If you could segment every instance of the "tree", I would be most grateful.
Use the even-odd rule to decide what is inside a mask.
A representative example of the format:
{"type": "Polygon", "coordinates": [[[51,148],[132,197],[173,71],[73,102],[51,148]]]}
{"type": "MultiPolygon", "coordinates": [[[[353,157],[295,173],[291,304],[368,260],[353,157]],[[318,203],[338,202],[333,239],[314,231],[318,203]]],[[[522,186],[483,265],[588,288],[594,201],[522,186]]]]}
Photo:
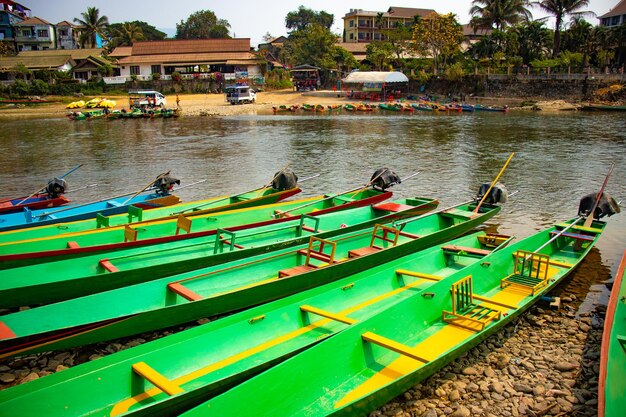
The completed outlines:
{"type": "Polygon", "coordinates": [[[268,32],[267,31],[263,38],[262,38],[264,42],[268,43],[275,39],[275,37],[268,32]]]}
{"type": "Polygon", "coordinates": [[[552,56],[557,57],[560,51],[560,32],[564,22],[565,16],[569,14],[585,14],[589,12],[580,12],[580,9],[588,6],[590,0],[543,0],[535,4],[542,10],[554,16],[555,18],[555,29],[552,56]]]}
{"type": "Polygon", "coordinates": [[[366,52],[367,60],[372,63],[375,69],[381,71],[387,71],[389,67],[394,54],[393,46],[387,42],[375,41],[369,43],[366,47],[366,52]]]}
{"type": "Polygon", "coordinates": [[[145,39],[144,33],[140,27],[134,23],[126,22],[114,28],[110,28],[109,32],[111,36],[111,40],[109,46],[111,49],[118,46],[132,46],[134,42],[141,41],[145,39]]]}
{"type": "Polygon", "coordinates": [[[311,24],[304,29],[293,32],[285,43],[281,56],[284,61],[296,65],[308,64],[324,68],[335,68],[336,64],[334,60],[334,56],[336,43],[336,36],[327,28],[319,24],[311,24]]]}
{"type": "Polygon", "coordinates": [[[531,3],[527,0],[473,0],[469,13],[473,16],[471,24],[474,28],[495,28],[501,30],[505,28],[531,19],[532,15],[528,8],[531,3]]]}
{"type": "Polygon", "coordinates": [[[140,29],[143,35],[144,39],[149,41],[156,40],[162,40],[167,38],[167,34],[159,30],[155,27],[145,22],[141,21],[131,21],[133,22],[115,23],[109,24],[109,34],[112,39],[114,30],[122,30],[122,26],[125,24],[132,24],[139,29],[140,29]]]}
{"type": "Polygon", "coordinates": [[[544,22],[540,21],[534,21],[515,26],[511,31],[517,37],[517,54],[522,57],[524,64],[528,65],[531,61],[544,58],[547,49],[552,40],[551,31],[544,26],[544,22]]]}
{"type": "Polygon", "coordinates": [[[0,56],[9,56],[14,55],[14,51],[9,42],[1,41],[0,42],[0,56]]]}
{"type": "Polygon", "coordinates": [[[186,21],[182,21],[178,24],[176,24],[176,39],[199,39],[222,38],[230,38],[229,31],[231,26],[226,19],[218,19],[212,10],[201,10],[190,15],[186,21]]]}
{"type": "Polygon", "coordinates": [[[88,46],[91,47],[96,47],[96,35],[98,35],[105,40],[108,24],[109,24],[107,16],[100,16],[98,7],[88,7],[86,12],[81,13],[82,19],[74,18],[74,22],[78,24],[78,28],[81,34],[79,40],[82,47],[88,46]]]}
{"type": "Polygon", "coordinates": [[[335,16],[324,11],[316,12],[301,5],[298,10],[293,12],[289,12],[286,16],[285,21],[286,28],[296,32],[303,30],[312,25],[319,25],[329,30],[333,23],[335,16]]]}
{"type": "Polygon", "coordinates": [[[434,63],[434,70],[436,74],[439,66],[439,58],[449,56],[458,51],[463,38],[461,26],[457,21],[454,14],[440,15],[436,13],[432,13],[419,20],[413,30],[413,42],[412,47],[417,53],[428,56],[432,56],[434,63]]]}

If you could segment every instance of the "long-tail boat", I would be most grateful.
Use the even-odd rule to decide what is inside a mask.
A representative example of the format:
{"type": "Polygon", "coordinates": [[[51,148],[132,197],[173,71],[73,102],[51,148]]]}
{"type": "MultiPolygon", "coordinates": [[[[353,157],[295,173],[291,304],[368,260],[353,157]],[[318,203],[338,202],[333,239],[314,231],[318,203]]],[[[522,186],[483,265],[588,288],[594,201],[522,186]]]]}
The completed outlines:
{"type": "Polygon", "coordinates": [[[433,284],[482,260],[486,255],[508,243],[507,237],[487,235],[479,232],[408,255],[318,287],[163,338],[21,385],[0,392],[0,407],[25,417],[39,415],[54,416],[71,410],[71,415],[174,415],[189,409],[285,359],[372,316],[409,297],[428,294],[433,284]],[[159,384],[154,377],[159,375],[166,384],[159,384]],[[165,386],[176,387],[171,393],[165,386]]]}
{"type": "Polygon", "coordinates": [[[401,224],[405,226],[401,235],[396,227],[378,224],[372,229],[353,232],[329,239],[322,239],[311,236],[309,244],[173,276],[107,291],[2,316],[0,322],[6,333],[6,337],[0,337],[0,355],[32,349],[48,350],[105,340],[170,326],[205,317],[221,314],[255,305],[336,280],[348,274],[372,267],[393,257],[403,244],[418,247],[419,240],[438,239],[449,231],[444,227],[440,230],[430,225],[432,217],[425,222],[420,220],[401,224]],[[415,239],[415,232],[424,231],[420,239],[415,239]],[[132,303],[121,303],[117,300],[133,300],[132,303]],[[74,311],[81,311],[81,315],[74,315],[74,311]]]}
{"type": "Polygon", "coordinates": [[[199,216],[212,213],[276,203],[301,192],[300,188],[296,187],[285,190],[280,190],[270,187],[264,187],[228,196],[222,196],[173,205],[160,208],[154,208],[147,211],[133,205],[128,206],[127,211],[121,214],[105,216],[101,215],[94,218],[76,221],[55,223],[50,225],[0,232],[0,245],[21,241],[37,239],[82,232],[94,229],[122,226],[129,224],[135,225],[143,221],[158,219],[175,218],[182,214],[186,217],[199,216]]]}
{"type": "Polygon", "coordinates": [[[55,237],[35,239],[0,244],[0,269],[14,268],[28,265],[72,259],[97,254],[107,254],[107,256],[118,256],[113,253],[129,249],[135,249],[168,243],[174,244],[178,247],[192,245],[213,237],[218,229],[235,227],[248,228],[285,222],[302,214],[313,213],[319,215],[333,211],[363,206],[379,202],[392,196],[392,192],[383,192],[372,189],[366,189],[346,195],[331,195],[278,203],[222,212],[213,212],[206,214],[185,216],[184,212],[176,216],[138,222],[128,225],[100,228],[78,233],[64,234],[55,237]],[[276,214],[285,213],[283,218],[276,214]]]}
{"type": "Polygon", "coordinates": [[[625,251],[615,277],[605,318],[601,350],[598,401],[598,417],[617,417],[622,416],[626,407],[626,281],[626,249],[625,251]]]}
{"type": "Polygon", "coordinates": [[[47,209],[27,210],[17,213],[0,214],[0,231],[4,231],[59,223],[65,221],[81,220],[91,218],[95,218],[97,214],[106,215],[124,213],[130,204],[143,209],[150,209],[178,204],[180,200],[177,196],[170,194],[170,190],[174,183],[180,183],[180,181],[170,177],[168,172],[161,175],[140,191],[84,204],[66,206],[52,210],[47,209]]]}
{"type": "MultiPolygon", "coordinates": [[[[126,249],[110,254],[100,254],[3,270],[3,278],[0,282],[0,307],[11,307],[54,302],[129,285],[249,257],[305,243],[311,235],[327,238],[369,226],[379,221],[383,222],[433,210],[437,203],[431,199],[406,200],[406,204],[379,205],[359,212],[323,214],[323,218],[319,216],[294,216],[251,225],[244,225],[215,229],[212,235],[194,239],[126,249]]],[[[448,225],[455,223],[448,221],[441,224],[448,225]]],[[[483,215],[476,218],[480,219],[491,216],[483,215]]]]}
{"type": "MultiPolygon", "coordinates": [[[[561,223],[493,253],[474,264],[433,284],[424,292],[405,299],[367,319],[355,322],[339,333],[273,367],[182,415],[187,417],[228,415],[281,416],[347,416],[364,415],[404,392],[512,321],[563,280],[583,259],[599,238],[606,224],[598,221],[587,227],[578,225],[579,217],[572,221],[561,223]]],[[[162,389],[177,387],[177,383],[168,379],[167,374],[160,374],[160,382],[154,379],[149,364],[143,364],[138,367],[162,389]]],[[[169,391],[173,398],[180,391],[169,391]]],[[[342,317],[330,318],[336,322],[342,317]]]]}

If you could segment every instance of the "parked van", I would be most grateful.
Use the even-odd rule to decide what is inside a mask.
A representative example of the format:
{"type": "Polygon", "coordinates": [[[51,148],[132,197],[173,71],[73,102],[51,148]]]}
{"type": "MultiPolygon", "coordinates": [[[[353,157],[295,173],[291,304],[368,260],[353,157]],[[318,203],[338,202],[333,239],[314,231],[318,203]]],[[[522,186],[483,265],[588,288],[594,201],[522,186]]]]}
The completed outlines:
{"type": "Polygon", "coordinates": [[[247,86],[228,86],[225,88],[226,100],[228,103],[229,101],[231,105],[249,103],[254,103],[256,99],[256,94],[253,89],[246,85],[247,86]]]}
{"type": "Polygon", "coordinates": [[[134,91],[129,91],[129,104],[130,108],[160,107],[162,108],[166,106],[166,99],[164,95],[159,92],[151,90],[136,90],[134,91]]]}

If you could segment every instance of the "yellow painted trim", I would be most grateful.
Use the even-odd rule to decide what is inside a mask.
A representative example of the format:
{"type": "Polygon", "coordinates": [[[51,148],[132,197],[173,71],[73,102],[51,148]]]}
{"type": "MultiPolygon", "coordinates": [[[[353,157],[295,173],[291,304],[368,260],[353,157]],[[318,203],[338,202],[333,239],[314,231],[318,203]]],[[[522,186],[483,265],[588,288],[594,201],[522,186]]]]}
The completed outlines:
{"type": "Polygon", "coordinates": [[[177,384],[171,381],[159,373],[151,367],[144,362],[139,362],[132,365],[133,371],[147,380],[160,390],[166,393],[171,396],[184,392],[184,390],[177,384]]]}
{"type": "Polygon", "coordinates": [[[358,321],[341,314],[337,314],[320,309],[307,305],[300,306],[301,311],[302,311],[314,314],[336,321],[350,325],[355,323],[358,321]]]}
{"type": "Polygon", "coordinates": [[[568,262],[556,261],[550,260],[549,263],[550,266],[554,266],[559,267],[566,268],[570,269],[574,267],[574,264],[566,263],[568,262]]]}
{"type": "Polygon", "coordinates": [[[440,276],[417,272],[403,269],[399,269],[395,271],[397,275],[405,275],[435,281],[439,281],[443,278],[440,276]]]}
{"type": "Polygon", "coordinates": [[[401,354],[409,358],[425,363],[430,362],[426,359],[425,359],[418,354],[417,350],[405,345],[395,341],[376,334],[371,332],[367,332],[362,335],[362,339],[368,342],[373,343],[385,348],[401,354]]]}
{"type": "Polygon", "coordinates": [[[519,305],[515,304],[509,304],[498,301],[493,299],[494,298],[484,297],[479,295],[473,294],[473,298],[480,301],[490,304],[509,309],[517,309],[519,305]]]}
{"type": "MultiPolygon", "coordinates": [[[[201,377],[222,368],[287,341],[327,324],[331,321],[325,318],[321,320],[251,348],[194,371],[175,379],[174,382],[179,385],[183,385],[188,382],[201,377]]],[[[354,312],[417,286],[424,281],[418,280],[414,282],[386,293],[365,301],[342,311],[337,314],[346,315],[354,312]]],[[[154,388],[129,398],[121,401],[114,405],[110,414],[112,416],[116,416],[127,411],[136,404],[148,398],[158,395],[161,391],[154,388]]]]}

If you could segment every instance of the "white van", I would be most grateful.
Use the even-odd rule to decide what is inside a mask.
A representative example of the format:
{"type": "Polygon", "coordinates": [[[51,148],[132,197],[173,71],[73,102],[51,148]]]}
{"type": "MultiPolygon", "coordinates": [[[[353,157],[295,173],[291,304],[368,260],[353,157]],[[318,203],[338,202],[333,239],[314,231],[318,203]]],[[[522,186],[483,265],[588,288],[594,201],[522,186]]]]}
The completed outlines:
{"type": "Polygon", "coordinates": [[[129,91],[129,104],[130,108],[158,107],[162,108],[166,106],[166,99],[164,95],[159,92],[152,90],[136,90],[134,91],[129,91]]]}
{"type": "Polygon", "coordinates": [[[254,103],[256,99],[256,94],[254,90],[248,86],[228,86],[225,88],[226,100],[228,103],[229,101],[231,105],[249,103],[254,103]]]}

